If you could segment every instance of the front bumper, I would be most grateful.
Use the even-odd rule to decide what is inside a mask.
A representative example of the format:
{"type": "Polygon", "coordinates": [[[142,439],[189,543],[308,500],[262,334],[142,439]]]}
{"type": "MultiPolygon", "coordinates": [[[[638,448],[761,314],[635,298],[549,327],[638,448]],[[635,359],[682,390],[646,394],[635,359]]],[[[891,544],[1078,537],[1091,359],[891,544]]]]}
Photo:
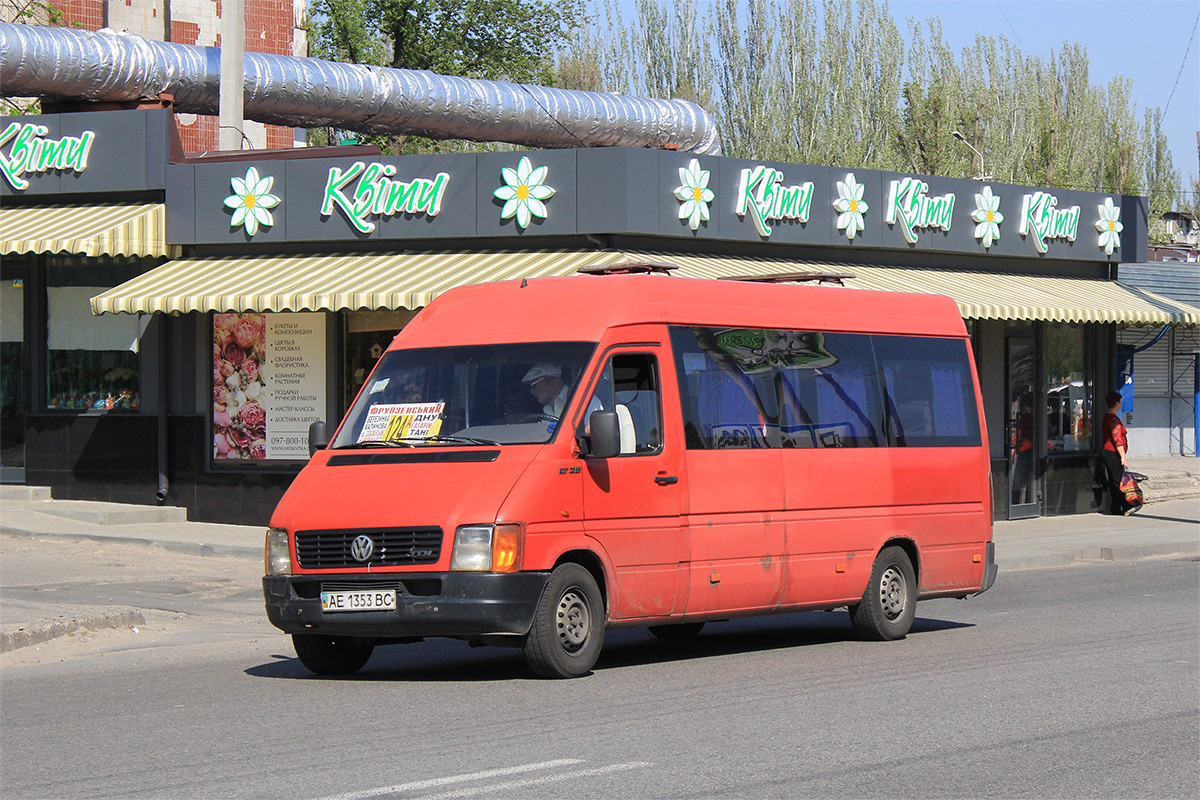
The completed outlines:
{"type": "Polygon", "coordinates": [[[527,572],[503,574],[453,572],[449,573],[392,573],[267,576],[262,579],[267,614],[271,623],[287,633],[321,633],[386,639],[433,636],[468,637],[502,634],[526,634],[530,629],[537,604],[549,577],[549,573],[527,572]],[[323,584],[342,590],[394,588],[398,591],[396,610],[327,613],[322,610],[320,596],[323,584]]]}

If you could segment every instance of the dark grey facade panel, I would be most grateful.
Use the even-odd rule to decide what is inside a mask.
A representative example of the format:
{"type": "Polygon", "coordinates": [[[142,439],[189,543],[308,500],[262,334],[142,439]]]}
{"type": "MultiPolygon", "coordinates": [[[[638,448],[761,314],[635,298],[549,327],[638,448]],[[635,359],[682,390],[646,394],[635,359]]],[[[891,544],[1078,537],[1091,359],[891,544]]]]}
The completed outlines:
{"type": "MultiPolygon", "coordinates": [[[[578,193],[576,209],[576,229],[580,232],[601,234],[612,231],[627,231],[633,233],[659,235],[661,223],[658,216],[661,205],[653,196],[641,190],[648,175],[652,175],[660,169],[660,160],[652,150],[638,150],[628,151],[610,148],[578,149],[576,186],[603,187],[603,191],[584,191],[578,193]]],[[[691,154],[682,154],[678,156],[684,163],[691,154]]],[[[691,232],[685,227],[681,227],[680,235],[691,232]]],[[[653,182],[661,186],[660,179],[653,182]]]]}
{"type": "Polygon", "coordinates": [[[15,188],[10,180],[0,179],[0,198],[30,197],[45,202],[53,201],[53,195],[80,195],[160,191],[164,188],[169,149],[169,112],[166,108],[144,111],[104,111],[11,117],[0,120],[0,133],[6,137],[0,148],[0,152],[11,166],[17,163],[30,166],[31,157],[39,151],[65,142],[65,152],[86,150],[86,164],[84,169],[67,168],[31,169],[18,176],[29,184],[24,188],[15,188]],[[25,130],[32,125],[37,131],[25,130]]]}
{"type": "Polygon", "coordinates": [[[171,212],[166,215],[165,221],[167,242],[172,243],[194,242],[196,238],[196,206],[195,165],[168,165],[166,169],[165,205],[171,212]]]}

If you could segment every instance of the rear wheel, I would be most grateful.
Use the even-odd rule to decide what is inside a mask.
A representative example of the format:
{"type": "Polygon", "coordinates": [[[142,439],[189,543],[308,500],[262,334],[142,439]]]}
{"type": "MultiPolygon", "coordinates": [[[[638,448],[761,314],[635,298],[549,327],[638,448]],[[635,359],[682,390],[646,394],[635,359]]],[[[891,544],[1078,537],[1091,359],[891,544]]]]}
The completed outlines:
{"type": "Polygon", "coordinates": [[[590,671],[598,658],[602,644],[605,622],[603,600],[596,581],[588,570],[578,564],[569,563],[558,566],[552,573],[538,605],[530,632],[523,647],[526,660],[532,670],[541,677],[564,678],[578,677],[590,671]]]}
{"type": "Polygon", "coordinates": [[[700,633],[704,626],[705,622],[693,622],[651,626],[647,627],[649,631],[655,637],[666,640],[681,640],[694,638],[700,633]]]}
{"type": "Polygon", "coordinates": [[[904,638],[910,630],[914,618],[917,589],[915,574],[910,558],[902,547],[890,546],[881,551],[874,564],[869,582],[861,603],[850,608],[851,620],[855,631],[861,638],[880,641],[904,638]]]}
{"type": "Polygon", "coordinates": [[[355,673],[364,666],[371,656],[374,649],[373,645],[362,644],[353,638],[320,634],[293,634],[292,638],[294,647],[301,663],[312,672],[321,675],[341,675],[355,673]]]}

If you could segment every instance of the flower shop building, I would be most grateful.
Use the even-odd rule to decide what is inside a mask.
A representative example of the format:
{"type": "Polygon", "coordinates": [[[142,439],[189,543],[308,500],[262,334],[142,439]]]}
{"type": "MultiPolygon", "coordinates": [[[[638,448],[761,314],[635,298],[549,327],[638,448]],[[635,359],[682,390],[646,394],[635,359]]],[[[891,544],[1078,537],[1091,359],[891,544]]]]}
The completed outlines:
{"type": "Polygon", "coordinates": [[[671,275],[712,278],[806,272],[838,276],[850,288],[947,294],[956,300],[972,334],[983,389],[998,518],[1089,512],[1095,424],[1115,375],[1117,331],[1123,326],[1197,325],[1200,310],[1117,283],[1118,262],[1145,260],[1147,210],[1143,198],[632,148],[597,148],[389,157],[365,147],[242,153],[225,158],[188,158],[174,142],[170,109],[145,108],[9,118],[0,132],[0,223],[3,374],[3,481],[51,486],[56,497],[184,505],[193,520],[262,524],[307,457],[307,428],[314,419],[338,420],[393,336],[432,298],[458,284],[575,274],[579,268],[651,262],[675,267],[671,275]]]}

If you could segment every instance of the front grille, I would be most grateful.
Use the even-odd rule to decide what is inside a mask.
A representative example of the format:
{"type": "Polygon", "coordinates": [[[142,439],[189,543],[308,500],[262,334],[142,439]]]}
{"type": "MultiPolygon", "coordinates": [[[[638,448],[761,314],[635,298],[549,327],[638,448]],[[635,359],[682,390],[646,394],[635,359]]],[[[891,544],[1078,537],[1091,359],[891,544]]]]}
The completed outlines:
{"type": "Polygon", "coordinates": [[[296,531],[296,550],[300,567],[306,569],[352,568],[369,566],[376,567],[433,564],[439,560],[442,541],[442,530],[436,526],[419,528],[322,530],[296,531]],[[370,558],[360,562],[351,554],[352,544],[356,538],[364,535],[370,538],[373,546],[370,558]]]}

